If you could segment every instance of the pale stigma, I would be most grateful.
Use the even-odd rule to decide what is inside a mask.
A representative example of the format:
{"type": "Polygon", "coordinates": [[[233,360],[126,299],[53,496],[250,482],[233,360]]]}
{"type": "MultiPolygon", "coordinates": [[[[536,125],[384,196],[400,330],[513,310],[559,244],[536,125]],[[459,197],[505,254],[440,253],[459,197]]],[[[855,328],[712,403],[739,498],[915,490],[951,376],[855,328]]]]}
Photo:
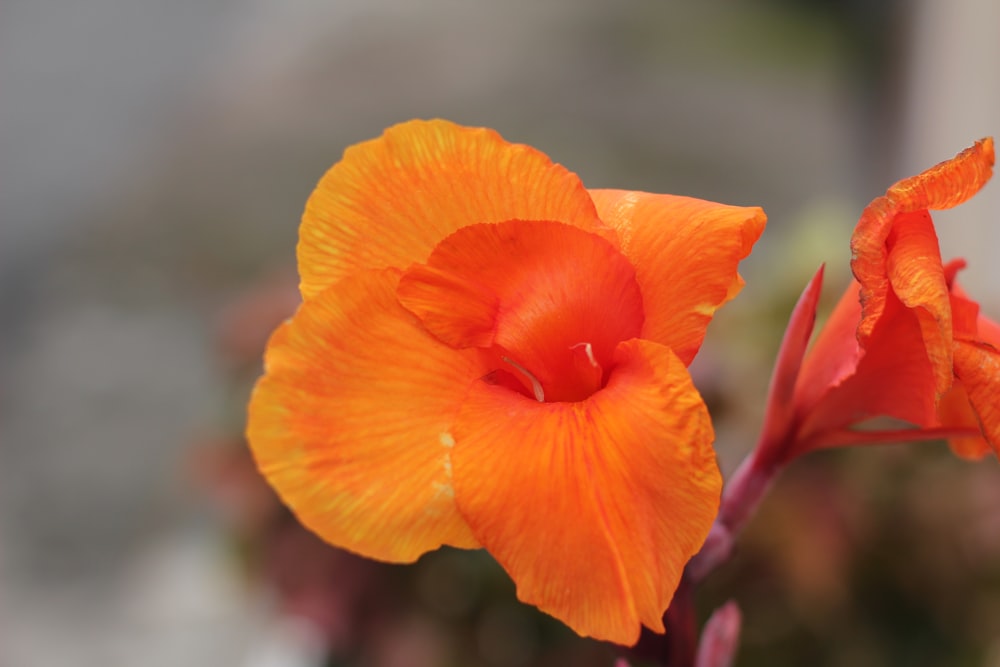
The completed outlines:
{"type": "Polygon", "coordinates": [[[521,365],[506,356],[501,356],[503,361],[513,366],[529,379],[530,383],[531,383],[534,396],[538,402],[544,402],[544,392],[540,383],[534,375],[521,365]]]}

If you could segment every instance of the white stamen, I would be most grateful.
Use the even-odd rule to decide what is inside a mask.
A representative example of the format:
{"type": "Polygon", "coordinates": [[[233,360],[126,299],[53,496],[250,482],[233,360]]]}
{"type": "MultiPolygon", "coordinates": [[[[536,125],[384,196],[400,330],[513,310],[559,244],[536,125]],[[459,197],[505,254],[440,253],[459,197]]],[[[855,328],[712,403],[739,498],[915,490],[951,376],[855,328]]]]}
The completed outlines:
{"type": "Polygon", "coordinates": [[[513,366],[528,378],[531,383],[534,396],[538,402],[544,402],[544,392],[540,383],[535,376],[531,374],[528,370],[508,357],[502,356],[503,361],[513,366]]]}
{"type": "Polygon", "coordinates": [[[570,346],[571,350],[583,347],[588,360],[592,367],[599,368],[599,365],[593,353],[592,344],[588,342],[582,342],[574,345],[570,346]]]}

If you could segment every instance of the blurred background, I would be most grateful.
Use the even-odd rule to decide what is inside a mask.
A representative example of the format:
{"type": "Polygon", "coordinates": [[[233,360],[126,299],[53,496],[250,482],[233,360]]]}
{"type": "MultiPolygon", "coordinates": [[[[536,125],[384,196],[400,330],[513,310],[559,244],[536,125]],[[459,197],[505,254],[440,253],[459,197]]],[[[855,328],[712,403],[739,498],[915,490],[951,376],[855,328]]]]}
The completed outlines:
{"type": "MultiPolygon", "coordinates": [[[[3,667],[99,666],[277,666],[610,665],[617,654],[516,603],[510,583],[486,554],[443,550],[408,568],[369,563],[325,546],[298,527],[257,478],[242,441],[244,406],[268,332],[296,307],[294,251],[298,218],[312,186],[347,146],[414,116],[494,127],[510,140],[532,144],[579,173],[587,185],[670,192],[766,208],[771,224],[743,271],[748,288],[716,321],[695,372],[717,420],[721,466],[730,472],[755,439],[769,370],[791,303],[820,262],[828,262],[828,306],[849,276],[847,240],[863,206],[893,182],[951,156],[984,135],[1000,133],[1000,4],[990,0],[811,0],[729,1],[469,0],[129,0],[5,0],[0,11],[0,661],[3,667]]],[[[960,463],[938,444],[817,454],[787,470],[742,542],[739,555],[698,593],[704,613],[734,596],[746,618],[740,665],[1000,665],[1000,473],[995,461],[960,463]]],[[[946,257],[962,254],[970,261],[963,282],[994,318],[1000,317],[1000,193],[995,182],[970,204],[937,217],[946,257]]]]}

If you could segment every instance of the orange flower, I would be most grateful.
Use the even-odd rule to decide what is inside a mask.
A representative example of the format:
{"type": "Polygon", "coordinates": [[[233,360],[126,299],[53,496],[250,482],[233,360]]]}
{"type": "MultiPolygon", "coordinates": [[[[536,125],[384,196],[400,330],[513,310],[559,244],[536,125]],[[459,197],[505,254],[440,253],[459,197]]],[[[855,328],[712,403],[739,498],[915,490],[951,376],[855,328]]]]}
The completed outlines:
{"type": "Polygon", "coordinates": [[[715,309],[735,295],[742,283],[735,269],[762,231],[765,219],[760,209],[732,207],[681,197],[620,191],[587,191],[576,176],[530,147],[507,143],[491,130],[463,128],[444,121],[410,122],[388,129],[381,138],[353,146],[323,178],[307,203],[297,247],[304,305],[272,337],[249,410],[248,436],[260,469],[302,522],[331,543],[373,558],[406,563],[441,545],[487,549],[514,578],[520,598],[555,616],[581,634],[632,645],[642,624],[658,631],[687,559],[700,549],[717,511],[721,482],[715,461],[709,415],[687,371],[715,309]]]}
{"type": "Polygon", "coordinates": [[[979,314],[979,308],[953,282],[961,261],[944,267],[929,210],[952,208],[974,195],[990,179],[994,160],[993,139],[984,139],[959,155],[912,178],[898,182],[866,208],[852,237],[852,268],[856,278],[845,293],[804,361],[801,357],[809,338],[821,284],[821,273],[811,282],[795,311],[777,368],[768,411],[763,458],[775,464],[816,448],[855,443],[951,436],[954,450],[966,456],[981,456],[989,447],[1000,448],[1000,416],[995,397],[1000,394],[1000,328],[979,314]],[[852,428],[876,416],[890,416],[922,427],[919,432],[908,429],[885,432],[857,431],[852,428]]]}

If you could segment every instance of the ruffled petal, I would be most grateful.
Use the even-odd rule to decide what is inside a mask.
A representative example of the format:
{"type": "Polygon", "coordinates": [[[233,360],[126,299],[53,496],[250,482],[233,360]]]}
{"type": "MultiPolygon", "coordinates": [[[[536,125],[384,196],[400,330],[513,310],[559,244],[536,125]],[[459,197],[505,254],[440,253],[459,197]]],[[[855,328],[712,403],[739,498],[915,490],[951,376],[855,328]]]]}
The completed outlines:
{"type": "Polygon", "coordinates": [[[964,387],[986,443],[1000,455],[1000,379],[1000,352],[990,344],[965,341],[956,341],[954,353],[956,376],[964,387]]]}
{"type": "Polygon", "coordinates": [[[885,267],[887,255],[886,241],[899,214],[952,208],[972,197],[991,178],[994,159],[994,150],[992,137],[981,140],[952,159],[941,163],[916,176],[901,181],[889,188],[886,195],[875,199],[864,211],[852,237],[852,269],[862,288],[863,318],[857,331],[863,345],[884,309],[889,282],[885,267]]]}
{"type": "Polygon", "coordinates": [[[918,319],[928,357],[934,370],[937,395],[942,395],[950,388],[953,376],[952,349],[952,319],[951,300],[940,253],[938,239],[928,211],[898,214],[886,241],[888,251],[886,270],[892,290],[904,306],[912,310],[918,319]]]}
{"type": "Polygon", "coordinates": [[[700,347],[707,327],[716,309],[736,295],[743,283],[736,269],[739,261],[746,257],[764,229],[766,217],[762,209],[730,206],[685,197],[616,190],[590,190],[602,221],[617,230],[623,254],[632,261],[645,302],[646,320],[641,337],[670,347],[688,365],[700,347]]]}
{"type": "Polygon", "coordinates": [[[302,523],[332,544],[381,560],[408,562],[443,544],[472,548],[479,545],[455,508],[450,455],[454,443],[449,432],[468,387],[482,371],[475,358],[449,348],[430,336],[395,299],[398,271],[364,271],[304,303],[292,319],[276,331],[265,356],[266,375],[256,385],[249,408],[247,437],[260,470],[302,523]]]}
{"type": "Polygon", "coordinates": [[[589,228],[600,225],[591,201],[578,177],[530,146],[507,143],[493,130],[463,127],[441,120],[408,122],[390,128],[380,137],[346,149],[343,159],[325,174],[307,202],[300,230],[298,257],[302,297],[311,298],[357,269],[394,267],[404,268],[413,262],[424,261],[436,243],[464,225],[515,219],[546,219],[589,228]]]}
{"type": "Polygon", "coordinates": [[[641,623],[662,633],[662,617],[679,582],[684,565],[703,543],[718,509],[721,481],[712,446],[713,433],[708,413],[683,364],[668,348],[647,341],[633,340],[620,344],[607,387],[580,403],[540,403],[500,387],[478,382],[473,388],[454,427],[454,474],[457,504],[478,539],[516,581],[519,598],[564,621],[579,634],[631,645],[638,639],[641,623]]]}
{"type": "Polygon", "coordinates": [[[643,302],[632,265],[612,244],[597,235],[558,222],[514,220],[502,223],[473,225],[459,230],[436,246],[426,264],[413,265],[402,277],[397,293],[401,304],[419,317],[427,329],[444,342],[455,347],[498,347],[510,371],[518,368],[539,384],[538,401],[581,400],[598,390],[618,342],[638,336],[643,322],[643,302]]]}

